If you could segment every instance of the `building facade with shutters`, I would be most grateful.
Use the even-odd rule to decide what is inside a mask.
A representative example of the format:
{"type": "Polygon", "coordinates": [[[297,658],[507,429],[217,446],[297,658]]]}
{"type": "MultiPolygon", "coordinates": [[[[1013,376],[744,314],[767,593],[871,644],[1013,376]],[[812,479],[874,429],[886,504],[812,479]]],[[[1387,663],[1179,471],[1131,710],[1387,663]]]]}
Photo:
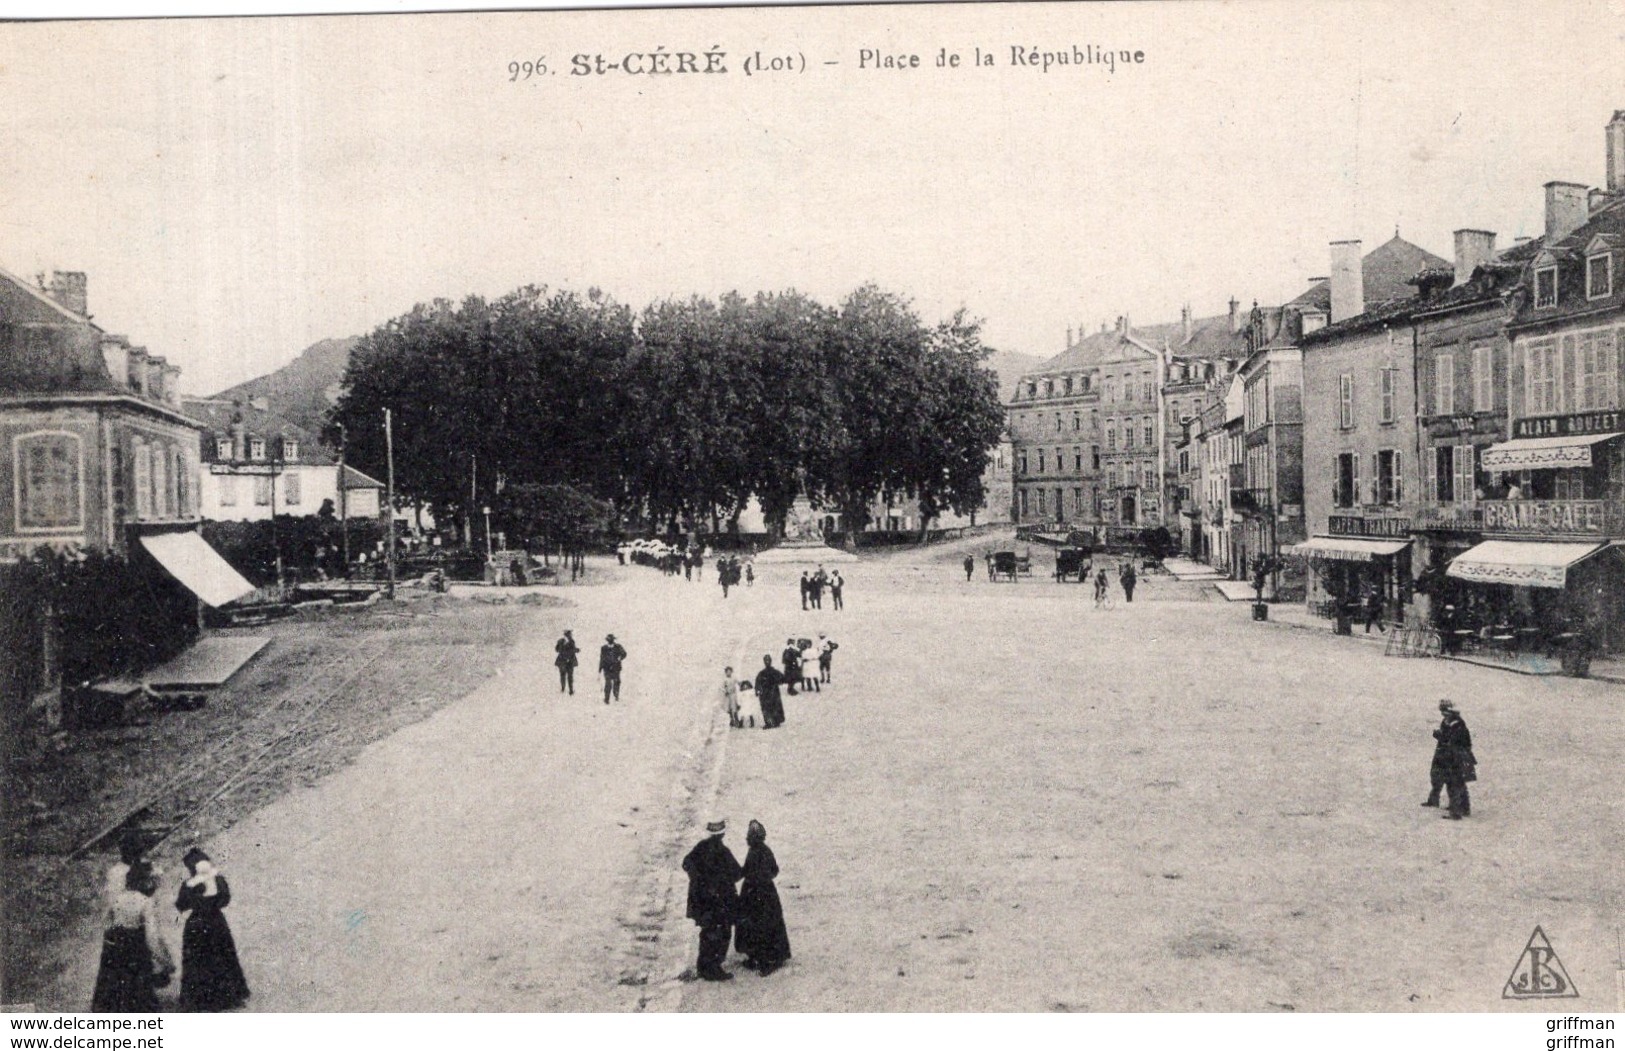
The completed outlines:
{"type": "Polygon", "coordinates": [[[201,516],[209,521],[263,521],[277,515],[370,518],[381,514],[384,484],[346,465],[342,481],[336,456],[312,434],[275,413],[259,398],[247,402],[212,399],[194,399],[184,402],[187,413],[207,426],[202,443],[202,464],[198,482],[201,516]]]}
{"type": "Polygon", "coordinates": [[[182,412],[177,386],[179,370],[121,336],[104,333],[86,314],[86,279],[83,273],[59,272],[37,285],[0,270],[0,558],[15,560],[45,547],[59,551],[90,549],[127,553],[139,535],[196,529],[198,517],[197,481],[201,426],[182,412]]]}

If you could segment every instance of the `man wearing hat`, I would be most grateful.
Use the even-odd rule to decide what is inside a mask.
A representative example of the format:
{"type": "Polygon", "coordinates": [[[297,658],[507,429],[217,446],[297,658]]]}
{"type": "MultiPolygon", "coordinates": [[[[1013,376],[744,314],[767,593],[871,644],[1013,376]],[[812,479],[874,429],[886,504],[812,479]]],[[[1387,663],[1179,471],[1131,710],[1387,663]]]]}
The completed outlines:
{"type": "Polygon", "coordinates": [[[579,665],[578,655],[581,650],[573,638],[572,631],[567,628],[555,645],[556,655],[555,663],[559,671],[560,692],[574,693],[573,684],[574,669],[579,665]]]}
{"type": "Polygon", "coordinates": [[[627,651],[617,643],[614,634],[607,634],[605,643],[600,650],[599,670],[604,682],[604,702],[607,706],[611,701],[611,695],[618,701],[621,682],[622,664],[627,655],[627,651]]]}
{"type": "Polygon", "coordinates": [[[1439,807],[1441,787],[1448,791],[1448,813],[1440,816],[1458,820],[1470,815],[1470,802],[1465,782],[1476,779],[1476,759],[1473,754],[1470,732],[1453,702],[1447,698],[1438,702],[1442,718],[1440,727],[1432,732],[1437,743],[1430,771],[1431,792],[1421,805],[1425,807],[1439,807]]]}
{"type": "Polygon", "coordinates": [[[701,979],[709,981],[730,981],[734,976],[722,968],[732,937],[732,926],[737,907],[736,885],[743,876],[743,869],[723,841],[726,828],[725,820],[719,819],[706,824],[706,837],[691,850],[681,864],[690,881],[686,914],[700,929],[696,972],[701,979]]]}

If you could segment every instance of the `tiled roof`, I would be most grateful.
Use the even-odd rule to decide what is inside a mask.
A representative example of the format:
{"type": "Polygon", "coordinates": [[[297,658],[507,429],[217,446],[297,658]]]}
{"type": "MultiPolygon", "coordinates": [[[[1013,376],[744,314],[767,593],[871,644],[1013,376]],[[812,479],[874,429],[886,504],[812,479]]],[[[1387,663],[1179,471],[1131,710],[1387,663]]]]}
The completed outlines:
{"type": "MultiPolygon", "coordinates": [[[[1535,310],[1532,295],[1527,294],[1532,277],[1526,263],[1524,282],[1513,324],[1518,326],[1539,325],[1576,316],[1625,311],[1625,197],[1616,197],[1591,215],[1587,222],[1568,235],[1549,246],[1558,259],[1557,305],[1535,310]],[[1589,298],[1586,286],[1586,250],[1592,239],[1600,235],[1610,239],[1613,258],[1611,295],[1596,299],[1589,298]]],[[[1528,254],[1531,260],[1547,249],[1545,245],[1528,254]]]]}
{"type": "MultiPolygon", "coordinates": [[[[1454,264],[1396,236],[1363,256],[1361,263],[1365,303],[1380,304],[1411,295],[1410,279],[1424,269],[1438,268],[1449,269],[1454,264]]],[[[1322,279],[1285,305],[1291,307],[1329,312],[1331,304],[1330,283],[1322,279]]]]}
{"type": "Polygon", "coordinates": [[[130,393],[126,387],[114,382],[108,371],[100,349],[101,330],[86,318],[64,308],[32,284],[0,268],[0,394],[130,393]]]}
{"type": "Polygon", "coordinates": [[[252,404],[215,399],[198,399],[184,401],[183,411],[208,427],[202,455],[206,462],[215,460],[213,439],[231,436],[233,423],[240,421],[247,437],[264,439],[268,444],[290,439],[299,444],[299,463],[318,466],[336,464],[336,459],[314,434],[284,418],[266,410],[257,409],[252,404]]]}

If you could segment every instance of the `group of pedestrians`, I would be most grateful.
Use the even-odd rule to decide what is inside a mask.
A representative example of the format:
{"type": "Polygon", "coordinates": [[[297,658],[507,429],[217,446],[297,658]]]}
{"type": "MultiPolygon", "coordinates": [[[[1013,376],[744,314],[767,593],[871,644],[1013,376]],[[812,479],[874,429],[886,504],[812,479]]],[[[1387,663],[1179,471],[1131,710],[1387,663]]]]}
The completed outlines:
{"type": "Polygon", "coordinates": [[[743,866],[724,842],[727,821],[721,819],[707,823],[706,836],[685,857],[681,865],[689,880],[686,916],[700,928],[696,974],[705,981],[729,981],[735,976],[723,968],[731,944],[743,958],[742,965],[766,978],[792,958],[781,902],[774,881],[780,872],[774,855],[766,842],[766,828],[754,819],[748,824],[747,853],[743,866]]]}
{"type": "MultiPolygon", "coordinates": [[[[598,670],[603,686],[603,703],[607,705],[613,700],[619,701],[623,664],[629,654],[612,633],[606,635],[604,644],[600,647],[598,670]]],[[[565,629],[562,636],[555,644],[555,664],[559,674],[560,692],[574,695],[574,673],[579,664],[580,647],[574,639],[572,629],[565,629]]]]}
{"type": "MultiPolygon", "coordinates": [[[[134,833],[121,841],[120,861],[107,870],[103,892],[104,935],[91,1011],[147,1014],[161,1009],[156,991],[169,985],[175,972],[174,955],[161,929],[154,900],[160,885],[161,872],[146,858],[134,833]]],[[[181,858],[187,872],[176,897],[177,922],[185,916],[181,937],[179,1007],[183,1011],[210,1012],[234,1009],[245,1004],[251,994],[223,911],[231,902],[230,886],[205,852],[193,846],[181,858]]]]}
{"type": "Polygon", "coordinates": [[[822,609],[823,597],[826,590],[830,593],[833,609],[840,610],[844,608],[843,598],[844,580],[838,570],[830,574],[820,563],[815,572],[803,570],[799,585],[800,589],[801,607],[805,611],[811,609],[822,609]]]}
{"type": "Polygon", "coordinates": [[[748,587],[754,584],[754,570],[752,564],[733,554],[728,554],[717,557],[716,564],[717,577],[723,591],[723,597],[727,598],[730,587],[736,586],[743,580],[748,587]]]}
{"type": "Polygon", "coordinates": [[[821,693],[823,685],[832,683],[833,655],[840,645],[821,632],[816,640],[788,638],[781,659],[783,668],[775,667],[772,654],[764,654],[762,666],[752,679],[737,680],[731,666],[724,668],[723,697],[731,728],[755,728],[759,714],[761,727],[765,729],[777,728],[785,723],[784,695],[810,692],[821,693]]]}

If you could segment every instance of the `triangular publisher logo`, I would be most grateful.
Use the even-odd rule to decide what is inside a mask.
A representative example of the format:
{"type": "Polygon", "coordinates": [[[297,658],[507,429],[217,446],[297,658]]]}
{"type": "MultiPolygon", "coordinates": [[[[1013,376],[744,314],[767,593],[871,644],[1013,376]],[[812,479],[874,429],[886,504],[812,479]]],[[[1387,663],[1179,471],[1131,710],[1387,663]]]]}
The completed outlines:
{"type": "Polygon", "coordinates": [[[1514,969],[1503,989],[1503,999],[1577,998],[1579,994],[1542,929],[1537,926],[1515,964],[1514,969]]]}

